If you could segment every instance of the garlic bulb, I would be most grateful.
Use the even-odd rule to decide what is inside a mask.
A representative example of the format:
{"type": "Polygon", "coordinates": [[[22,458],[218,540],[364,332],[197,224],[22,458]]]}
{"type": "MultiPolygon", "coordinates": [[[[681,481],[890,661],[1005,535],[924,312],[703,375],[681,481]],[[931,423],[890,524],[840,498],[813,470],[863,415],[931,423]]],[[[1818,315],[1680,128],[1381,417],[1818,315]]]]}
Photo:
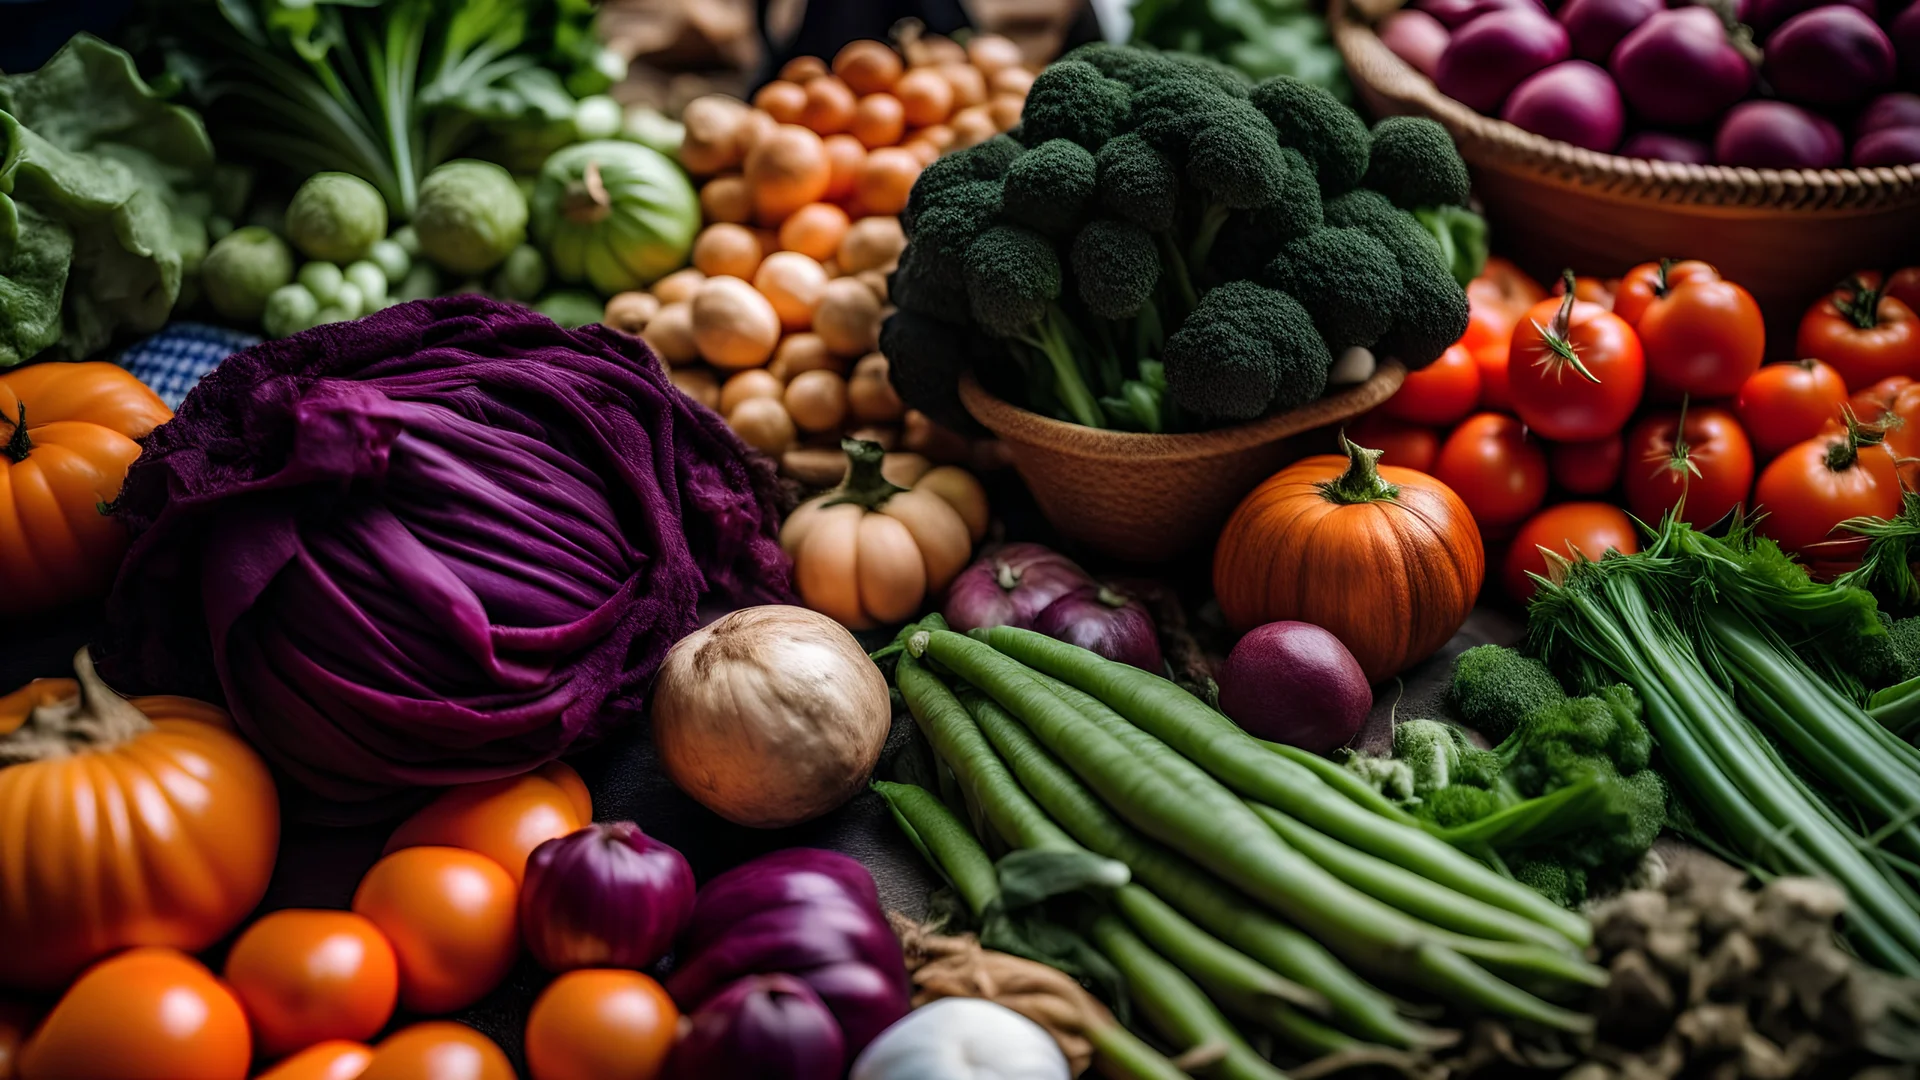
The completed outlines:
{"type": "Polygon", "coordinates": [[[849,1080],[1072,1080],[1067,1061],[1052,1036],[1033,1021],[1001,1005],[980,998],[943,998],[912,1012],[888,1028],[855,1060],[849,1080]]]}

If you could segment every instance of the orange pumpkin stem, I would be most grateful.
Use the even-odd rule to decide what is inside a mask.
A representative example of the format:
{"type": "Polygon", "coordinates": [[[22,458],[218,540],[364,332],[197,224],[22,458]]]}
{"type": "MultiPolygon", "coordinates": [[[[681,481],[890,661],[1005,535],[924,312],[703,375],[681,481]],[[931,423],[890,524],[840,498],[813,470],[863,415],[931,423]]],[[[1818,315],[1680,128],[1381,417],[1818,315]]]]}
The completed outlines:
{"type": "Polygon", "coordinates": [[[1331,501],[1343,504],[1354,504],[1393,500],[1399,496],[1399,487],[1383,480],[1378,471],[1378,460],[1384,451],[1362,448],[1341,434],[1341,440],[1349,460],[1349,468],[1340,477],[1315,485],[1331,501]]]}
{"type": "Polygon", "coordinates": [[[0,451],[4,452],[10,461],[16,463],[23,461],[29,456],[34,447],[29,434],[26,422],[26,406],[23,399],[18,404],[18,413],[14,423],[14,429],[10,439],[0,451]]]}
{"type": "Polygon", "coordinates": [[[841,441],[849,462],[849,470],[843,482],[821,505],[827,507],[845,504],[859,505],[869,512],[877,510],[894,496],[908,490],[887,480],[882,473],[885,449],[876,442],[848,438],[841,441]]]}
{"type": "Polygon", "coordinates": [[[105,749],[130,740],[151,729],[151,721],[133,704],[109,688],[97,674],[88,649],[83,647],[73,660],[79,691],[72,697],[35,706],[22,726],[0,739],[0,767],[36,761],[52,760],[105,749]]]}

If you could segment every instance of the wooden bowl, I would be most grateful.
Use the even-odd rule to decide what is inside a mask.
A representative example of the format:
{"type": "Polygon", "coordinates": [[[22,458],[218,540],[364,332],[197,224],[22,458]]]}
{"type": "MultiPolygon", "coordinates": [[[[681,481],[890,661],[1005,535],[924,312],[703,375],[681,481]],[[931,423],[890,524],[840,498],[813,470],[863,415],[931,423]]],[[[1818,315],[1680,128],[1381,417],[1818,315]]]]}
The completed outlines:
{"type": "Polygon", "coordinates": [[[1040,415],[995,397],[967,372],[959,385],[962,402],[973,416],[1008,445],[1014,466],[1050,522],[1067,538],[1108,556],[1134,563],[1162,562],[1214,537],[1232,509],[1255,485],[1302,454],[1293,436],[1354,418],[1389,398],[1401,385],[1407,372],[1397,361],[1385,360],[1370,379],[1290,411],[1274,413],[1242,425],[1196,433],[1157,435],[1090,428],[1040,415]]]}
{"type": "Polygon", "coordinates": [[[1457,103],[1388,49],[1355,7],[1378,16],[1379,0],[1329,0],[1329,23],[1361,102],[1375,115],[1423,115],[1438,121],[1454,136],[1493,229],[1495,247],[1548,284],[1565,268],[1602,276],[1615,276],[1633,265],[1665,257],[1703,259],[1752,292],[1768,317],[1769,358],[1793,358],[1795,330],[1808,304],[1849,273],[1861,269],[1889,269],[1912,262],[1920,251],[1920,166],[1822,170],[1777,170],[1677,164],[1602,154],[1536,135],[1457,103]]]}

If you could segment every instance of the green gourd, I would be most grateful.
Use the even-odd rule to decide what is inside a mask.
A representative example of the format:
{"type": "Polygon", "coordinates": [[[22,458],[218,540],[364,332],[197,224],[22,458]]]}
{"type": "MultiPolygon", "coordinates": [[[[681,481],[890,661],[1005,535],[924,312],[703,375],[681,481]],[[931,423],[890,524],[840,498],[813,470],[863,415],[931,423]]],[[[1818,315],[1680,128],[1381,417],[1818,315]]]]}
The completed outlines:
{"type": "Polygon", "coordinates": [[[686,263],[701,219],[697,193],[680,167],[668,157],[636,143],[601,139],[557,150],[544,164],[533,193],[531,207],[536,241],[547,250],[554,274],[564,282],[587,282],[604,295],[642,288],[686,263]]]}

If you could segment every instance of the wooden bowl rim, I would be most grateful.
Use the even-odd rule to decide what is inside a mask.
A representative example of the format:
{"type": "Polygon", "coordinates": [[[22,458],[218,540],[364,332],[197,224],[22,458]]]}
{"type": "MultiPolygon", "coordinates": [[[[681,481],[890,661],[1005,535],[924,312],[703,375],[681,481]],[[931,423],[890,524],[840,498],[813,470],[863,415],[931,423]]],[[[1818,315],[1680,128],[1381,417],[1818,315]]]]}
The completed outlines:
{"type": "Polygon", "coordinates": [[[1232,454],[1359,415],[1391,397],[1404,382],[1407,370],[1398,360],[1384,359],[1368,379],[1294,409],[1271,413],[1246,423],[1200,432],[1157,434],[1091,428],[1038,414],[999,398],[986,389],[970,370],[962,373],[959,388],[962,403],[974,417],[1000,437],[1012,443],[1042,446],[1063,454],[1094,459],[1194,459],[1232,454]]]}

